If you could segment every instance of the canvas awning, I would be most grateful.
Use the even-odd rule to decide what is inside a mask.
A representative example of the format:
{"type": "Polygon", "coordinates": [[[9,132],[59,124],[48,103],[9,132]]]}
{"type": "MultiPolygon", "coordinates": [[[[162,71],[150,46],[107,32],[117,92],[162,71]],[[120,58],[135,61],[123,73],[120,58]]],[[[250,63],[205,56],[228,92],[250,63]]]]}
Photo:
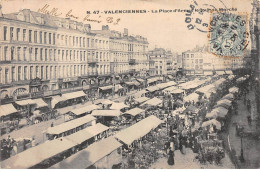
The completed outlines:
{"type": "Polygon", "coordinates": [[[71,110],[70,112],[71,112],[76,115],[81,115],[82,114],[91,112],[93,110],[99,109],[99,106],[92,104],[94,105],[90,105],[75,109],[71,110]]]}
{"type": "Polygon", "coordinates": [[[226,70],[225,73],[231,75],[234,73],[230,70],[226,70]]]}
{"type": "Polygon", "coordinates": [[[111,85],[107,85],[109,86],[99,87],[99,89],[104,90],[108,90],[113,88],[113,86],[111,85]]]}
{"type": "Polygon", "coordinates": [[[140,103],[142,103],[150,99],[147,97],[141,97],[136,99],[135,98],[135,102],[140,103]]]}
{"type": "Polygon", "coordinates": [[[114,117],[119,117],[121,114],[120,110],[95,110],[93,111],[92,111],[91,115],[94,116],[102,116],[107,117],[105,116],[109,117],[107,116],[114,117]]]}
{"type": "Polygon", "coordinates": [[[163,80],[159,77],[154,77],[156,78],[151,78],[147,79],[147,84],[148,84],[161,80],[163,80]]]}
{"type": "Polygon", "coordinates": [[[231,101],[227,99],[222,99],[218,101],[217,104],[219,106],[225,106],[230,107],[232,102],[233,101],[231,101]]]}
{"type": "Polygon", "coordinates": [[[96,118],[90,115],[88,115],[86,116],[72,120],[68,122],[63,123],[59,125],[53,127],[49,127],[46,132],[48,134],[60,134],[73,129],[82,125],[90,122],[96,120],[96,118]]]}
{"type": "Polygon", "coordinates": [[[115,85],[115,92],[116,92],[121,89],[123,89],[123,88],[120,84],[116,84],[118,85],[115,85]]]}
{"type": "Polygon", "coordinates": [[[33,100],[31,99],[28,99],[24,100],[16,101],[15,103],[21,106],[25,106],[29,104],[30,105],[35,104],[37,103],[33,100]]]}
{"type": "Polygon", "coordinates": [[[140,90],[142,91],[139,91],[133,94],[135,95],[132,95],[136,98],[140,97],[149,91],[144,90],[140,90]]]}
{"type": "Polygon", "coordinates": [[[162,121],[155,116],[153,115],[152,115],[148,117],[129,127],[120,131],[115,136],[115,138],[119,139],[119,140],[128,145],[131,145],[134,141],[139,139],[143,137],[149,133],[152,130],[158,127],[163,121],[162,121]]]}
{"type": "Polygon", "coordinates": [[[234,100],[234,95],[232,93],[228,93],[230,94],[225,95],[222,99],[234,100]]]}
{"type": "Polygon", "coordinates": [[[129,114],[133,116],[135,116],[144,112],[146,112],[142,109],[138,108],[134,108],[130,110],[125,112],[124,114],[129,114]]]}
{"type": "Polygon", "coordinates": [[[175,78],[171,75],[167,75],[169,79],[173,79],[175,78]]]}
{"type": "Polygon", "coordinates": [[[136,84],[133,82],[126,82],[124,83],[131,86],[136,84]]]}
{"type": "Polygon", "coordinates": [[[218,108],[213,109],[211,112],[206,115],[206,118],[217,118],[218,117],[223,118],[227,115],[228,111],[226,108],[222,107],[218,107],[218,108]]]}
{"type": "Polygon", "coordinates": [[[216,74],[219,75],[224,75],[226,73],[223,71],[216,71],[216,74]]]}
{"type": "Polygon", "coordinates": [[[101,104],[108,105],[113,103],[114,102],[108,99],[99,99],[95,101],[95,104],[101,104]]]}
{"type": "Polygon", "coordinates": [[[86,128],[85,130],[89,133],[93,135],[94,136],[95,136],[105,131],[109,130],[109,127],[106,126],[100,123],[98,123],[94,125],[86,128]]]}
{"type": "Polygon", "coordinates": [[[185,97],[184,98],[185,103],[186,102],[191,101],[198,102],[199,98],[199,95],[197,93],[193,93],[185,97]]]}
{"type": "Polygon", "coordinates": [[[82,91],[76,91],[78,92],[73,92],[64,94],[61,96],[66,97],[66,100],[72,99],[85,96],[87,95],[82,91]]]}
{"type": "Polygon", "coordinates": [[[203,122],[202,125],[202,127],[206,127],[210,125],[212,125],[216,126],[216,127],[219,131],[221,128],[221,123],[219,122],[215,119],[211,119],[211,120],[203,122]]]}
{"type": "Polygon", "coordinates": [[[57,103],[68,100],[81,97],[86,96],[86,94],[82,91],[76,91],[78,92],[73,92],[64,94],[61,96],[56,96],[52,97],[52,100],[51,103],[53,109],[57,103]]]}
{"type": "Polygon", "coordinates": [[[0,117],[10,115],[8,114],[16,113],[17,112],[17,108],[16,110],[12,104],[6,104],[4,105],[0,105],[0,117]]]}
{"type": "Polygon", "coordinates": [[[144,79],[138,78],[136,80],[141,83],[144,83],[146,81],[142,80],[144,79]]]}
{"type": "Polygon", "coordinates": [[[236,87],[233,87],[229,89],[229,92],[232,93],[236,93],[240,90],[236,87]]]}
{"type": "Polygon", "coordinates": [[[241,82],[247,79],[245,77],[241,77],[235,80],[238,82],[241,82]]]}
{"type": "Polygon", "coordinates": [[[145,105],[156,106],[160,105],[162,102],[162,100],[155,97],[147,101],[142,104],[141,105],[141,106],[145,105]]]}
{"type": "Polygon", "coordinates": [[[125,103],[118,103],[114,102],[111,106],[110,109],[115,109],[120,110],[125,108],[129,108],[129,106],[124,104],[125,103]]]}
{"type": "Polygon", "coordinates": [[[65,151],[70,149],[76,145],[72,142],[63,138],[59,139],[57,139],[49,141],[47,141],[39,145],[26,150],[1,162],[1,168],[8,169],[27,169],[32,167],[44,161],[65,151]]]}
{"type": "Polygon", "coordinates": [[[236,77],[233,75],[229,75],[228,78],[230,80],[234,79],[236,77]]]}
{"type": "Polygon", "coordinates": [[[150,91],[148,92],[153,92],[158,90],[161,89],[156,86],[149,86],[151,87],[147,87],[146,90],[150,91]]]}
{"type": "Polygon", "coordinates": [[[176,89],[169,92],[172,94],[179,94],[184,92],[184,90],[180,89],[176,89]]]}
{"type": "Polygon", "coordinates": [[[111,136],[98,142],[96,142],[92,144],[86,148],[69,157],[58,163],[49,168],[53,169],[85,169],[94,164],[98,161],[107,156],[112,152],[122,146],[122,144],[117,141],[113,136],[111,136]]]}
{"type": "Polygon", "coordinates": [[[211,71],[204,71],[204,75],[209,76],[213,75],[213,72],[211,71]]]}

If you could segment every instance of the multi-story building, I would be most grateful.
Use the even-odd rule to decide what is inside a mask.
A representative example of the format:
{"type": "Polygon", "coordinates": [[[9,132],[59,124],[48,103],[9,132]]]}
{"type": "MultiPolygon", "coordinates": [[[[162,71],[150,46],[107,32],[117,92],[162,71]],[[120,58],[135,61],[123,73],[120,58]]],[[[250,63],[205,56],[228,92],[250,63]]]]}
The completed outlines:
{"type": "Polygon", "coordinates": [[[184,73],[188,75],[213,75],[215,71],[216,72],[220,74],[224,74],[226,70],[227,71],[238,69],[243,67],[244,62],[243,57],[230,58],[220,57],[216,56],[211,53],[208,52],[206,46],[202,47],[197,47],[193,50],[190,50],[182,53],[182,65],[184,73]]]}
{"type": "MultiPolygon", "coordinates": [[[[146,54],[148,43],[146,38],[125,36],[119,37],[114,36],[113,38],[101,32],[91,31],[91,26],[65,18],[60,18],[32,11],[28,9],[21,10],[17,13],[3,14],[0,8],[0,61],[1,65],[0,70],[0,98],[5,102],[28,97],[33,98],[53,95],[73,91],[92,88],[105,84],[109,84],[112,80],[111,73],[118,72],[118,73],[129,72],[130,67],[129,60],[132,59],[140,60],[142,63],[135,62],[134,70],[139,71],[145,70],[142,60],[147,59],[146,54]]],[[[145,64],[148,71],[148,60],[145,64]]]]}
{"type": "Polygon", "coordinates": [[[102,30],[95,30],[91,32],[96,33],[97,33],[108,36],[109,38],[110,43],[109,45],[112,70],[112,73],[116,75],[123,75],[123,77],[130,74],[133,76],[145,76],[147,72],[149,69],[149,63],[147,55],[148,44],[147,39],[141,36],[134,36],[128,35],[128,30],[125,28],[123,33],[117,32],[119,31],[114,31],[109,29],[108,25],[104,25],[106,26],[102,26],[102,30]]]}
{"type": "Polygon", "coordinates": [[[161,48],[156,48],[153,50],[149,51],[149,55],[150,63],[149,65],[150,69],[150,76],[157,75],[161,75],[159,76],[166,75],[164,76],[174,74],[175,70],[176,62],[175,58],[173,58],[173,53],[172,55],[171,51],[166,51],[165,49],[161,48]]]}

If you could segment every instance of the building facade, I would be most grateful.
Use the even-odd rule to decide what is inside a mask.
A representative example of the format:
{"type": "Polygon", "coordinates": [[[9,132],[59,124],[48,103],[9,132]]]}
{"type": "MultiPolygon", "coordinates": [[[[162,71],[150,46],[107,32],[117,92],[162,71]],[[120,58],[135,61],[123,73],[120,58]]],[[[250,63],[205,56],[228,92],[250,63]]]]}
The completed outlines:
{"type": "Polygon", "coordinates": [[[243,68],[244,64],[244,60],[243,57],[229,58],[215,56],[207,51],[207,47],[197,47],[193,50],[190,50],[182,53],[182,67],[185,74],[190,75],[212,75],[216,72],[220,71],[221,72],[233,70],[241,68],[243,68]]]}
{"type": "Polygon", "coordinates": [[[136,37],[127,36],[107,35],[102,32],[104,28],[100,32],[92,31],[90,24],[85,24],[68,19],[60,18],[31,11],[28,9],[20,10],[19,12],[10,14],[2,14],[0,9],[0,60],[1,65],[0,70],[0,93],[1,103],[24,98],[34,98],[53,95],[73,91],[91,88],[112,83],[113,78],[112,74],[123,73],[129,73],[131,70],[139,72],[143,75],[149,67],[146,53],[148,46],[147,39],[140,36],[136,37]],[[136,60],[133,66],[130,62],[132,58],[136,60]]]}
{"type": "Polygon", "coordinates": [[[166,51],[165,49],[161,48],[156,48],[153,50],[149,51],[149,60],[150,76],[159,75],[161,76],[166,75],[171,75],[175,73],[177,65],[176,60],[173,55],[171,51],[166,51]]]}

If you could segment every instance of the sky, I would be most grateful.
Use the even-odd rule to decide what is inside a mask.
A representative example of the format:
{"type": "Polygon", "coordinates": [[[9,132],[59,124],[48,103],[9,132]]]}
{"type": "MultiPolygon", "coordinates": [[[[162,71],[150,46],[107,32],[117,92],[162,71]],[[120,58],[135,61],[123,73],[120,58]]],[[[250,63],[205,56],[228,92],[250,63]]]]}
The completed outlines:
{"type": "MultiPolygon", "coordinates": [[[[61,14],[59,17],[65,18],[67,13],[72,9],[71,15],[78,17],[77,21],[91,24],[92,29],[95,30],[101,29],[103,25],[109,25],[110,29],[123,32],[124,28],[128,28],[128,33],[132,35],[140,35],[148,38],[149,45],[149,49],[152,49],[156,47],[160,47],[180,53],[184,51],[192,49],[197,45],[201,46],[208,44],[208,34],[197,30],[196,28],[189,30],[184,19],[189,20],[185,17],[191,17],[191,23],[195,24],[195,19],[197,18],[201,19],[202,23],[209,23],[211,14],[206,12],[202,15],[197,12],[190,16],[186,16],[187,12],[163,12],[158,10],[173,10],[177,9],[184,10],[189,10],[191,5],[195,5],[194,0],[61,0],[1,0],[3,14],[8,13],[17,12],[22,9],[29,9],[33,11],[38,11],[38,9],[43,8],[45,4],[49,5],[48,9],[57,8],[57,13],[61,14]],[[146,10],[148,13],[134,14],[133,13],[127,14],[104,14],[104,11],[109,11],[112,10],[146,10]],[[90,11],[89,19],[101,20],[101,23],[82,21],[87,16],[86,11],[90,11]],[[110,17],[113,17],[113,21],[120,19],[119,24],[109,23],[105,20],[110,17]],[[93,14],[93,11],[99,11],[99,14],[93,14]],[[158,11],[158,13],[152,13],[152,11],[158,11]]],[[[250,0],[196,0],[197,4],[197,8],[212,8],[212,5],[217,8],[238,8],[234,13],[241,13],[249,15],[252,9],[250,0]]],[[[195,25],[204,31],[207,31],[207,26],[195,25]]]]}

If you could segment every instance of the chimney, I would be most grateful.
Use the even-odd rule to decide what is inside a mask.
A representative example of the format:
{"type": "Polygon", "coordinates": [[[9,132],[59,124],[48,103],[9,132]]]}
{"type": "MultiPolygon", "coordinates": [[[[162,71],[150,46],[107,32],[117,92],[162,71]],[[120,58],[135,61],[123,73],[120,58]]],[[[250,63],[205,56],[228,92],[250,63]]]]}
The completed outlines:
{"type": "Polygon", "coordinates": [[[102,30],[109,30],[109,26],[107,25],[102,25],[102,30]]]}
{"type": "Polygon", "coordinates": [[[123,33],[124,36],[128,36],[128,29],[126,28],[124,28],[124,35],[123,33]]]}

